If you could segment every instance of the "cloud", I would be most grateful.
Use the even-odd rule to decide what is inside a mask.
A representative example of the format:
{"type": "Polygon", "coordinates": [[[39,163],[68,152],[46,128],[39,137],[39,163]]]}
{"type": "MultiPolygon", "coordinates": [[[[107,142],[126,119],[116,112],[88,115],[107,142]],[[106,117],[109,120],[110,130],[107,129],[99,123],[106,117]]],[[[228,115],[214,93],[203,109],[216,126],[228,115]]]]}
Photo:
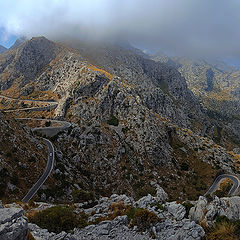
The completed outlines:
{"type": "Polygon", "coordinates": [[[219,57],[240,57],[240,30],[239,26],[240,20],[240,0],[120,0],[39,0],[37,1],[27,0],[0,1],[0,27],[4,27],[9,34],[24,35],[28,37],[43,35],[51,39],[55,40],[63,38],[73,38],[105,40],[120,38],[149,49],[159,49],[179,55],[216,56],[219,57]]]}

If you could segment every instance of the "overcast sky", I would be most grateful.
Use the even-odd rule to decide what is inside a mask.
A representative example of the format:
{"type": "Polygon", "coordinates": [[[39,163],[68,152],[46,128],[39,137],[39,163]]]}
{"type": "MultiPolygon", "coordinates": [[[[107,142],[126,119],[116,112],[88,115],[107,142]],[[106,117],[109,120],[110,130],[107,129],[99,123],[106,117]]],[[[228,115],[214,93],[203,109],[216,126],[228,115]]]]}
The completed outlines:
{"type": "Polygon", "coordinates": [[[225,57],[230,57],[240,58],[240,0],[35,0],[0,0],[0,28],[6,29],[0,33],[1,42],[6,43],[9,37],[24,35],[28,37],[43,35],[54,40],[64,37],[68,37],[90,39],[125,39],[146,49],[157,49],[177,55],[183,55],[225,57]]]}

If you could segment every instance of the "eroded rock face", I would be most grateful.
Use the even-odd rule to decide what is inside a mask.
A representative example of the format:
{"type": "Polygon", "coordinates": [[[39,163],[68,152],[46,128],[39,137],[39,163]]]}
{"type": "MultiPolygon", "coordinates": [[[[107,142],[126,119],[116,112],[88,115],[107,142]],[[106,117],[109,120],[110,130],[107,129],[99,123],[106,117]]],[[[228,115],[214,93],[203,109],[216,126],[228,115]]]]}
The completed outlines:
{"type": "Polygon", "coordinates": [[[207,225],[212,226],[217,216],[225,216],[229,219],[233,221],[239,220],[240,218],[240,198],[239,196],[229,197],[219,198],[215,196],[214,200],[210,202],[209,203],[205,197],[199,197],[199,199],[193,208],[191,208],[189,215],[190,219],[193,220],[198,223],[205,222],[207,225]]]}
{"type": "Polygon", "coordinates": [[[25,240],[27,235],[28,229],[28,224],[27,219],[24,215],[24,212],[22,208],[12,207],[8,208],[0,208],[0,239],[5,240],[25,240]]]}

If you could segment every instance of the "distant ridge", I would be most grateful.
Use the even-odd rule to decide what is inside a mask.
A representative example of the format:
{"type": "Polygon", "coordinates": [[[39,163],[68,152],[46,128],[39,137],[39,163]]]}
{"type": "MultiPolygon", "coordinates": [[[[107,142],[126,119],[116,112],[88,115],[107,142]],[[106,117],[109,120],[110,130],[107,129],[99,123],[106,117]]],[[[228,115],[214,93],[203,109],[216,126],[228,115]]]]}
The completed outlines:
{"type": "Polygon", "coordinates": [[[1,45],[0,46],[0,54],[6,51],[8,49],[6,48],[1,45]]]}
{"type": "Polygon", "coordinates": [[[12,50],[17,48],[23,43],[28,40],[24,37],[20,37],[22,38],[18,38],[15,42],[9,49],[12,50]]]}

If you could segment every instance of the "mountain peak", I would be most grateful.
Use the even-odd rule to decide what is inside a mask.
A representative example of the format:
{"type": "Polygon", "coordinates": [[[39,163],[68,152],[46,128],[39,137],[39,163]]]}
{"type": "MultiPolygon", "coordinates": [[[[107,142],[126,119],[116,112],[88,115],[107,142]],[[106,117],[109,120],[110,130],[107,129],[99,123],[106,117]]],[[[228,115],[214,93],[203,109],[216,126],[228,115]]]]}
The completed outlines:
{"type": "Polygon", "coordinates": [[[21,38],[18,38],[15,42],[10,48],[10,50],[16,49],[17,48],[23,43],[28,40],[24,37],[19,37],[21,38]]]}

